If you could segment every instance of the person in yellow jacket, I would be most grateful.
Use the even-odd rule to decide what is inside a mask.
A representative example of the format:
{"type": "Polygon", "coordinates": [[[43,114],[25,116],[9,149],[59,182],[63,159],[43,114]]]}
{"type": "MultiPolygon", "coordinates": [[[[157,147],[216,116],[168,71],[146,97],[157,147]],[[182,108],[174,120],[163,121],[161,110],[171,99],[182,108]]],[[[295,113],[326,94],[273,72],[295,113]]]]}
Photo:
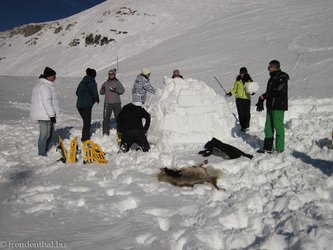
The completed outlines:
{"type": "Polygon", "coordinates": [[[245,132],[249,130],[250,118],[251,95],[254,95],[254,93],[249,93],[245,90],[249,82],[253,82],[250,75],[249,75],[246,67],[241,67],[240,70],[239,74],[236,79],[236,81],[232,90],[228,93],[225,95],[230,97],[235,94],[236,94],[236,105],[238,113],[240,125],[241,125],[241,131],[245,132]]]}

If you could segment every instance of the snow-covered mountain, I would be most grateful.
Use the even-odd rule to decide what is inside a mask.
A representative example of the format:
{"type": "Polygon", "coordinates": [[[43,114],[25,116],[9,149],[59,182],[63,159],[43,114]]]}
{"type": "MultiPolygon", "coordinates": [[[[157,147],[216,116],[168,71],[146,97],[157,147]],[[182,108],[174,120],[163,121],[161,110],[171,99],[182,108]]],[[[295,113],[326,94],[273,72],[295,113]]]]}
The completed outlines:
{"type": "Polygon", "coordinates": [[[59,75],[74,76],[80,76],[83,69],[90,65],[99,70],[115,63],[117,59],[122,60],[151,48],[162,42],[185,32],[189,29],[212,20],[224,7],[224,2],[213,0],[210,4],[200,1],[164,1],[160,0],[154,1],[135,1],[109,0],[95,7],[65,19],[52,22],[25,25],[6,32],[0,33],[1,40],[0,55],[0,74],[11,75],[34,75],[40,73],[40,65],[50,65],[59,71],[59,75]]]}
{"type": "Polygon", "coordinates": [[[145,66],[153,69],[152,79],[159,83],[165,74],[169,74],[173,68],[180,68],[186,76],[212,80],[213,73],[220,77],[224,82],[232,83],[239,67],[244,65],[249,67],[250,74],[259,82],[266,82],[267,64],[272,58],[280,60],[283,68],[290,74],[292,81],[291,92],[296,95],[311,95],[316,97],[327,96],[327,92],[317,86],[329,86],[332,77],[333,53],[332,46],[333,34],[331,30],[333,19],[332,15],[333,3],[329,0],[312,1],[294,0],[285,1],[279,0],[255,0],[250,2],[238,1],[199,0],[171,1],[156,0],[152,1],[133,1],[110,0],[74,16],[54,22],[24,26],[1,34],[0,51],[0,75],[38,75],[45,64],[57,70],[59,76],[82,76],[86,67],[96,68],[103,79],[108,68],[116,65],[117,56],[119,60],[119,72],[123,73],[125,81],[132,82],[139,69],[145,66]]]}
{"type": "Polygon", "coordinates": [[[60,247],[77,250],[142,249],[210,249],[330,249],[333,244],[333,202],[333,151],[329,148],[333,119],[332,71],[333,61],[332,39],[333,1],[329,0],[181,0],[111,0],[76,15],[56,22],[26,26],[0,33],[0,249],[32,248],[33,244],[56,244],[60,247]],[[53,145],[47,158],[37,156],[38,123],[29,119],[31,91],[39,75],[47,64],[58,72],[56,88],[60,102],[61,116],[57,119],[56,132],[63,137],[67,149],[72,138],[81,135],[82,121],[75,107],[75,90],[87,66],[98,69],[97,81],[100,88],[108,69],[115,66],[119,56],[118,77],[126,87],[123,104],[131,101],[130,89],[141,67],[149,67],[152,72],[152,84],[159,89],[157,94],[147,102],[154,116],[149,134],[159,139],[149,153],[133,152],[117,155],[118,147],[113,129],[110,137],[102,136],[101,125],[103,104],[95,105],[93,109],[92,139],[102,147],[109,161],[107,165],[77,163],[65,164],[56,161],[60,155],[53,145]],[[286,151],[279,155],[256,154],[256,150],[262,145],[265,112],[257,113],[254,105],[259,94],[263,92],[268,78],[266,68],[270,59],[278,59],[291,78],[289,85],[289,110],[285,113],[286,151]],[[242,133],[231,113],[236,111],[234,99],[224,98],[224,93],[212,76],[217,76],[229,92],[241,66],[246,66],[253,79],[260,84],[260,90],[253,98],[251,108],[251,124],[249,133],[242,133]],[[206,159],[212,167],[224,172],[217,184],[226,191],[218,191],[206,185],[197,185],[192,188],[178,188],[155,180],[160,167],[182,167],[200,164],[206,159]],[[252,160],[243,157],[235,160],[227,160],[212,156],[205,158],[197,154],[205,142],[199,145],[194,139],[201,138],[199,133],[187,133],[194,127],[204,134],[209,126],[226,137],[224,141],[254,155],[252,160]],[[163,78],[175,68],[179,68],[187,81],[163,85],[163,78]],[[165,132],[162,137],[155,128],[158,122],[185,134],[165,132]],[[192,142],[184,147],[174,147],[181,141],[192,142]],[[203,115],[199,123],[195,119],[194,114],[203,115]],[[157,146],[169,145],[162,152],[157,146]],[[166,119],[165,113],[172,114],[171,118],[166,119]]]}

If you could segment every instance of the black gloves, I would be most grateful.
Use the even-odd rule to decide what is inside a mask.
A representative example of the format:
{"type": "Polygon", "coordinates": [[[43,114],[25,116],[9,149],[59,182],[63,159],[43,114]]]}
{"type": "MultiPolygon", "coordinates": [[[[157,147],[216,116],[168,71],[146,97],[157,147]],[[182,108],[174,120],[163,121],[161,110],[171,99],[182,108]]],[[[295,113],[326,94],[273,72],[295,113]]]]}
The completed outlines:
{"type": "Polygon", "coordinates": [[[230,96],[232,96],[231,92],[227,93],[226,92],[226,96],[232,97],[230,96]]]}
{"type": "Polygon", "coordinates": [[[56,122],[56,117],[51,117],[50,120],[54,125],[56,122]]]}
{"type": "Polygon", "coordinates": [[[258,101],[256,105],[257,106],[256,110],[259,112],[263,111],[264,109],[264,100],[259,97],[258,101]]]}

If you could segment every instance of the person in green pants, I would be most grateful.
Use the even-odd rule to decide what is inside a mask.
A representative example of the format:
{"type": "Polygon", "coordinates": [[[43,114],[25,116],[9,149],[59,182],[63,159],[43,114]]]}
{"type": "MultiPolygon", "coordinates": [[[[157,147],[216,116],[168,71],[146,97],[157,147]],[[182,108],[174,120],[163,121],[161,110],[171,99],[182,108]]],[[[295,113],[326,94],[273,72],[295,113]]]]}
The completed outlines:
{"type": "Polygon", "coordinates": [[[265,136],[263,148],[257,151],[258,153],[273,152],[274,135],[274,131],[276,135],[275,149],[279,152],[283,152],[285,148],[285,142],[284,119],[284,112],[288,110],[288,85],[289,75],[281,70],[279,61],[274,60],[269,63],[268,70],[270,75],[270,79],[268,81],[266,91],[264,94],[260,96],[256,105],[259,112],[264,111],[264,106],[263,104],[266,99],[266,106],[267,110],[265,126],[264,133],[265,131],[265,136]]]}

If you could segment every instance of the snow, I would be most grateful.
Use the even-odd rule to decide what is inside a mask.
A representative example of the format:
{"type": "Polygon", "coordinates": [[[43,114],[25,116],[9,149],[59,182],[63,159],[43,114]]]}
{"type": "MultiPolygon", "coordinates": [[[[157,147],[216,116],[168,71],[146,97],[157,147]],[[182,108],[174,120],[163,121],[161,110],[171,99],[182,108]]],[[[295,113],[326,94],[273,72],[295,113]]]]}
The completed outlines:
{"type": "MultiPolygon", "coordinates": [[[[251,94],[258,92],[259,88],[259,84],[256,82],[249,82],[246,86],[246,91],[251,94]]],[[[265,91],[264,89],[263,92],[265,91]]]]}
{"type": "MultiPolygon", "coordinates": [[[[126,5],[157,16],[124,17],[127,21],[116,22],[115,26],[133,32],[130,37],[120,39],[115,49],[88,48],[80,47],[69,49],[54,46],[53,42],[60,38],[51,31],[44,34],[43,45],[30,50],[25,44],[25,38],[11,39],[12,47],[0,46],[0,53],[11,60],[1,60],[0,75],[0,245],[18,242],[55,241],[68,243],[68,249],[242,249],[331,249],[333,226],[333,151],[327,147],[331,140],[333,119],[332,72],[332,0],[309,1],[298,0],[278,1],[157,1],[126,1],[126,5]],[[58,72],[56,88],[60,103],[61,115],[57,121],[56,132],[63,137],[67,149],[72,138],[81,136],[82,121],[75,107],[75,89],[81,79],[67,76],[81,76],[87,66],[95,65],[99,71],[97,77],[98,87],[104,81],[112,59],[119,52],[121,56],[118,78],[125,84],[126,92],[122,99],[124,105],[131,100],[130,89],[140,68],[147,66],[152,70],[151,83],[160,90],[146,103],[154,116],[148,138],[157,142],[148,153],[132,151],[126,154],[117,154],[116,131],[112,129],[110,137],[101,136],[102,104],[96,105],[93,110],[92,140],[101,146],[110,162],[106,165],[83,164],[81,157],[76,165],[57,162],[60,156],[54,144],[46,158],[37,155],[38,124],[29,119],[31,91],[46,63],[58,72]],[[267,62],[277,58],[291,78],[289,86],[289,110],[285,113],[286,149],[283,154],[271,155],[254,153],[262,145],[265,112],[255,112],[256,99],[264,91],[268,77],[267,62]],[[225,100],[223,91],[212,77],[216,75],[226,89],[231,89],[238,69],[246,65],[254,81],[259,83],[260,90],[252,98],[250,133],[242,133],[231,112],[235,112],[235,102],[231,99],[225,100]],[[194,126],[181,135],[180,129],[186,121],[193,121],[192,112],[200,110],[207,113],[217,112],[218,122],[208,115],[203,126],[212,128],[227,143],[255,156],[252,160],[243,157],[235,160],[226,160],[213,156],[205,158],[197,154],[211,134],[194,135],[194,126]],[[209,165],[224,172],[217,184],[226,191],[218,191],[208,185],[197,185],[193,188],[179,188],[157,181],[156,176],[162,167],[184,167],[200,164],[207,159],[209,165]],[[175,68],[179,68],[184,76],[184,81],[167,79],[164,86],[163,77],[175,68]],[[180,115],[180,119],[171,118],[170,124],[161,126],[168,115],[180,115]],[[154,30],[148,23],[155,22],[154,30]],[[203,90],[200,96],[196,86],[203,90]]],[[[123,1],[109,1],[61,22],[79,21],[72,31],[61,38],[70,41],[75,35],[94,27],[100,14],[111,8],[117,9],[123,6],[123,1]]],[[[108,22],[104,21],[99,30],[107,30],[108,22]]]]}
{"type": "Polygon", "coordinates": [[[160,151],[170,151],[181,148],[185,151],[189,147],[197,146],[212,139],[212,137],[223,139],[231,139],[231,125],[234,119],[231,114],[230,109],[225,99],[215,93],[215,91],[202,81],[194,79],[169,78],[165,77],[164,81],[165,85],[162,89],[151,98],[147,105],[148,112],[152,115],[152,125],[149,134],[149,138],[156,146],[160,151]]]}

